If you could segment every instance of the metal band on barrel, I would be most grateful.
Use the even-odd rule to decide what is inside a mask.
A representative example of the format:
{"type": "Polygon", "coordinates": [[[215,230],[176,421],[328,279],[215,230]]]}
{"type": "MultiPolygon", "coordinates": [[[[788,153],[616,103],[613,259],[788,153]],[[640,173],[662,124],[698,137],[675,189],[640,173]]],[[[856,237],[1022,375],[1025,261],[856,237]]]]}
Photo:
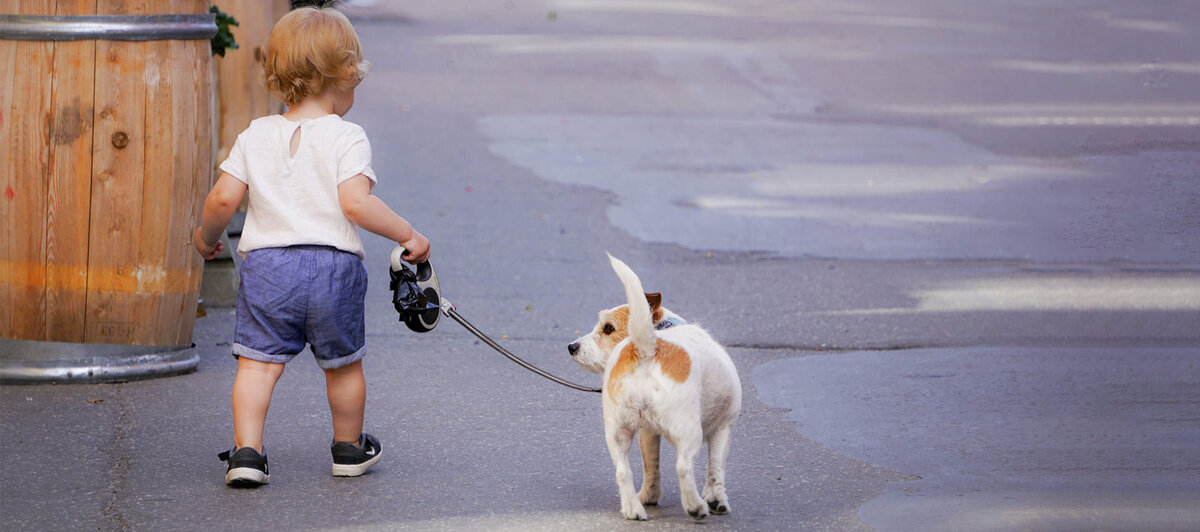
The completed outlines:
{"type": "Polygon", "coordinates": [[[211,39],[218,31],[214,14],[198,14],[186,15],[164,14],[160,15],[98,15],[76,16],[24,15],[0,15],[0,39],[46,41],[101,40],[125,41],[182,40],[211,39]]]}

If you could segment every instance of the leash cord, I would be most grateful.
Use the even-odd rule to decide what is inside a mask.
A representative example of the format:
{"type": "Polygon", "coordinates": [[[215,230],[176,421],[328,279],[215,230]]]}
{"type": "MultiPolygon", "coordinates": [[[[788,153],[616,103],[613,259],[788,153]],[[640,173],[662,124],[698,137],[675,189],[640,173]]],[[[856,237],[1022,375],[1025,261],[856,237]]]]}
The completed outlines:
{"type": "Polygon", "coordinates": [[[443,298],[441,308],[443,314],[453,319],[482,341],[501,354],[525,368],[552,381],[567,387],[586,392],[602,392],[600,388],[590,388],[564,380],[540,369],[514,355],[508,351],[472,325],[464,318],[458,314],[453,304],[443,298]]]}

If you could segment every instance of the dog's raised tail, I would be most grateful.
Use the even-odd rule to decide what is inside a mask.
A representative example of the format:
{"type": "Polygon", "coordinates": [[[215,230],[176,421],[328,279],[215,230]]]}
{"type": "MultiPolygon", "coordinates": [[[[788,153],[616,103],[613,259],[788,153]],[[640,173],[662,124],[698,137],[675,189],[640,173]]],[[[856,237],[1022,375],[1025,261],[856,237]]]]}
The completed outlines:
{"type": "Polygon", "coordinates": [[[608,254],[613,269],[616,273],[624,286],[629,306],[628,327],[629,337],[639,357],[650,357],[655,354],[656,340],[654,332],[651,309],[639,277],[622,261],[608,254]]]}

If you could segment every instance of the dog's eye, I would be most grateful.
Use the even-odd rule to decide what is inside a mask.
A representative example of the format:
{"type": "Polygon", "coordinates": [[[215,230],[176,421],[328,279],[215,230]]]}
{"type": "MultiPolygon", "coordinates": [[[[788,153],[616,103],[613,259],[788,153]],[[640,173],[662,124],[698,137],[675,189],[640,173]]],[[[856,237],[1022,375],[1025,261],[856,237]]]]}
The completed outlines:
{"type": "Polygon", "coordinates": [[[615,332],[615,327],[610,323],[606,323],[602,331],[603,334],[608,335],[609,335],[615,332]]]}

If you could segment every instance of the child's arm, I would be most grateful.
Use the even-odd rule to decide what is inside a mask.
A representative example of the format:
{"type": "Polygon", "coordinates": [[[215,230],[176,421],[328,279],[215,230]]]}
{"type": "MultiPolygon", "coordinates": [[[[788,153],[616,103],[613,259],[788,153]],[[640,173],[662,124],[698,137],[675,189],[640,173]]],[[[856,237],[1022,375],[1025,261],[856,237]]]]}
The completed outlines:
{"type": "Polygon", "coordinates": [[[341,183],[338,187],[339,201],[343,212],[350,221],[360,227],[401,244],[408,251],[403,257],[405,261],[415,264],[424,262],[429,258],[430,246],[428,240],[412,227],[410,223],[390,209],[382,200],[371,194],[371,181],[365,176],[360,174],[341,183]]]}
{"type": "Polygon", "coordinates": [[[208,195],[205,202],[200,225],[194,235],[194,243],[197,250],[206,261],[213,258],[225,248],[220,239],[221,233],[226,229],[236,209],[247,191],[247,185],[229,174],[223,171],[220,177],[208,195]]]}

